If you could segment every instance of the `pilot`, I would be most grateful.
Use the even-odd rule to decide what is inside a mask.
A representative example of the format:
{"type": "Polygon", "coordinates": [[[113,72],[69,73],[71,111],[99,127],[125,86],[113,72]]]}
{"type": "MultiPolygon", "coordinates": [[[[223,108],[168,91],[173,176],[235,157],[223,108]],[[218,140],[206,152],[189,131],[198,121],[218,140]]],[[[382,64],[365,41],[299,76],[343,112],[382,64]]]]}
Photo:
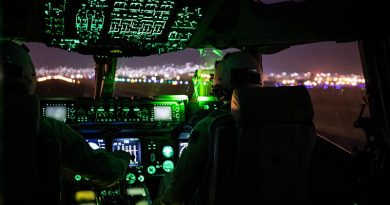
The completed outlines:
{"type": "Polygon", "coordinates": [[[181,156],[176,167],[172,173],[163,178],[160,189],[159,197],[152,203],[155,205],[174,205],[194,203],[193,199],[197,200],[196,204],[199,204],[199,199],[197,199],[197,190],[201,185],[207,165],[209,146],[211,138],[209,131],[209,126],[218,116],[230,113],[230,102],[233,91],[237,86],[262,86],[262,70],[258,59],[251,55],[240,51],[226,54],[222,60],[215,63],[215,74],[213,84],[213,93],[225,104],[219,109],[214,111],[198,122],[194,127],[191,133],[188,146],[181,156]]]}
{"type": "MultiPolygon", "coordinates": [[[[129,153],[122,151],[118,151],[111,153],[102,149],[94,150],[88,144],[83,137],[66,124],[62,122],[49,118],[41,118],[38,138],[55,140],[60,142],[61,150],[61,158],[63,167],[83,176],[99,186],[106,187],[112,186],[119,182],[119,180],[123,178],[126,173],[131,157],[129,153]]],[[[35,69],[28,53],[28,48],[15,42],[7,40],[0,40],[0,46],[3,52],[1,58],[1,63],[3,64],[5,77],[5,97],[10,94],[32,95],[34,93],[37,81],[35,73],[35,69]]]]}

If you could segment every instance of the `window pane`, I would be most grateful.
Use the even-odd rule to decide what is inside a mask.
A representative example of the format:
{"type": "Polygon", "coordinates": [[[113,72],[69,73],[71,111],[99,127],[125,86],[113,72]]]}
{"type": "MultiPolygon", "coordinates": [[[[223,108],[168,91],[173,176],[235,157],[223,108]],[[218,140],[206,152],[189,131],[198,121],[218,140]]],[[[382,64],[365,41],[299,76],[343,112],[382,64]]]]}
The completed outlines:
{"type": "MultiPolygon", "coordinates": [[[[223,54],[232,50],[227,50],[221,51],[213,49],[204,49],[200,50],[194,49],[188,49],[166,54],[142,57],[124,58],[118,59],[116,77],[116,82],[114,94],[116,96],[134,96],[147,97],[170,94],[171,95],[186,95],[190,98],[194,92],[194,86],[193,81],[196,70],[202,70],[203,74],[209,74],[214,72],[214,62],[217,60],[222,58],[223,54]]],[[[211,90],[211,82],[209,79],[201,83],[201,89],[211,90]]],[[[207,93],[209,94],[209,92],[202,92],[202,94],[207,93]]]]}
{"type": "Polygon", "coordinates": [[[42,43],[27,43],[26,45],[30,50],[30,54],[35,67],[38,80],[36,91],[36,93],[42,97],[58,96],[69,97],[92,97],[94,93],[94,77],[94,64],[93,57],[80,54],[46,46],[42,43]]]}
{"type": "MultiPolygon", "coordinates": [[[[365,84],[359,54],[358,47],[356,42],[343,43],[326,42],[295,46],[275,54],[263,56],[263,65],[265,73],[265,86],[280,86],[305,85],[308,89],[312,99],[315,113],[314,120],[318,133],[339,145],[350,151],[355,147],[362,148],[365,143],[365,137],[364,132],[360,129],[354,128],[353,124],[358,118],[365,93],[365,84]]],[[[364,116],[369,115],[367,106],[364,116]]]]}

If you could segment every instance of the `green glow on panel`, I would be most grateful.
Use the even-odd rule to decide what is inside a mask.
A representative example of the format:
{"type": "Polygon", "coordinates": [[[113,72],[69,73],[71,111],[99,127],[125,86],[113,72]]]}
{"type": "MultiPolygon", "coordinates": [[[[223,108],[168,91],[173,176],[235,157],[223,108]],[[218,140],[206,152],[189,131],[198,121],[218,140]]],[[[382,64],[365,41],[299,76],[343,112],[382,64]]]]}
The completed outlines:
{"type": "Polygon", "coordinates": [[[136,180],[136,176],[132,173],[128,173],[126,176],[126,182],[127,180],[129,184],[134,184],[136,180]]]}
{"type": "Polygon", "coordinates": [[[183,7],[176,15],[176,19],[171,27],[170,31],[168,35],[168,42],[164,43],[157,43],[153,45],[146,45],[146,47],[151,46],[158,49],[159,54],[167,52],[170,52],[184,49],[186,44],[190,39],[192,35],[196,28],[198,22],[202,16],[201,8],[197,8],[183,7]]]}
{"type": "Polygon", "coordinates": [[[147,168],[147,172],[150,174],[155,174],[156,173],[156,169],[155,166],[152,165],[147,168]]]}
{"type": "Polygon", "coordinates": [[[188,101],[188,96],[186,95],[158,95],[160,96],[155,97],[155,99],[160,100],[175,101],[179,101],[183,100],[184,101],[188,101]]]}
{"type": "Polygon", "coordinates": [[[82,0],[70,3],[66,0],[43,0],[44,30],[47,45],[58,47],[70,51],[77,51],[92,52],[97,46],[101,46],[101,51],[110,55],[118,56],[125,55],[128,49],[135,47],[140,54],[160,54],[185,49],[187,44],[195,31],[202,16],[203,10],[199,7],[187,7],[185,2],[177,5],[178,0],[82,0]],[[106,44],[106,41],[112,42],[112,44],[106,44]]]}
{"type": "Polygon", "coordinates": [[[201,96],[197,97],[198,102],[205,102],[216,101],[214,96],[201,96]]]}
{"type": "Polygon", "coordinates": [[[111,15],[112,17],[110,27],[108,32],[112,38],[125,38],[131,41],[136,42],[140,40],[145,40],[152,41],[156,39],[164,31],[167,21],[168,21],[175,3],[175,0],[155,1],[150,1],[146,2],[143,0],[123,0],[121,1],[116,1],[111,15]]]}
{"type": "Polygon", "coordinates": [[[194,94],[192,98],[198,98],[198,101],[208,101],[213,100],[213,97],[211,97],[213,80],[214,72],[216,72],[212,69],[199,69],[201,70],[196,70],[192,80],[194,87],[194,94]],[[208,96],[209,97],[211,98],[209,100],[208,96]]]}
{"type": "Polygon", "coordinates": [[[77,181],[81,181],[82,177],[79,175],[75,175],[74,179],[77,181]]]}
{"type": "Polygon", "coordinates": [[[75,27],[80,40],[81,39],[86,43],[91,40],[94,42],[99,39],[100,32],[103,28],[104,22],[105,20],[104,9],[108,7],[106,0],[88,0],[88,4],[82,4],[76,15],[75,27]]]}
{"type": "Polygon", "coordinates": [[[49,35],[58,36],[63,36],[64,34],[65,27],[64,26],[64,9],[65,5],[58,2],[46,2],[44,5],[44,17],[46,26],[45,33],[49,35]]]}
{"type": "Polygon", "coordinates": [[[220,57],[222,57],[223,56],[223,52],[222,51],[217,49],[213,49],[213,53],[220,57]]]}
{"type": "Polygon", "coordinates": [[[139,181],[142,182],[145,180],[144,176],[142,175],[141,174],[138,178],[139,181]]]}
{"type": "Polygon", "coordinates": [[[162,167],[163,165],[163,170],[166,172],[171,172],[174,168],[174,163],[170,160],[166,160],[165,162],[164,160],[162,167]]]}
{"type": "Polygon", "coordinates": [[[162,153],[164,157],[168,158],[172,157],[174,152],[172,147],[170,146],[164,146],[162,150],[162,153]]]}

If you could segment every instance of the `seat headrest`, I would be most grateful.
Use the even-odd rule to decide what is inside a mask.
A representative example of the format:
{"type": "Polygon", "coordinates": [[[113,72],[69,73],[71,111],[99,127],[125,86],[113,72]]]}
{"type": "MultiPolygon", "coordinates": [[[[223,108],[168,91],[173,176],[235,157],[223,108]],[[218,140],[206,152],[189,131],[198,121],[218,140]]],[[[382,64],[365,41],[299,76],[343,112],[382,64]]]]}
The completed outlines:
{"type": "Polygon", "coordinates": [[[240,87],[235,89],[232,96],[231,109],[233,116],[238,124],[243,127],[250,127],[260,123],[270,124],[275,123],[311,123],[314,115],[313,107],[310,96],[305,86],[296,86],[294,87],[240,87]]]}

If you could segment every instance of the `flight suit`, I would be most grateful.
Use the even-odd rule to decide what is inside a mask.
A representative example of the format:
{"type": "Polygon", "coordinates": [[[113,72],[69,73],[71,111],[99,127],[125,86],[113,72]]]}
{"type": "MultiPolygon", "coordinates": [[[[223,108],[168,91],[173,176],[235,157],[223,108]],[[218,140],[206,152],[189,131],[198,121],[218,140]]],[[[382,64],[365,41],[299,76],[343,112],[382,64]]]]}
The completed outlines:
{"type": "Polygon", "coordinates": [[[183,152],[174,170],[163,179],[162,184],[163,187],[161,193],[161,198],[154,200],[154,205],[173,204],[180,204],[184,201],[186,203],[194,199],[195,196],[199,187],[203,181],[206,173],[205,173],[208,163],[210,146],[212,137],[210,131],[210,127],[215,119],[222,115],[230,114],[230,102],[228,105],[229,109],[223,109],[215,110],[197,123],[194,127],[191,133],[188,146],[183,152]]]}
{"type": "Polygon", "coordinates": [[[66,124],[62,122],[49,118],[41,118],[39,138],[44,139],[58,140],[61,145],[61,162],[64,167],[92,181],[97,185],[106,187],[116,184],[126,173],[131,157],[129,153],[122,151],[118,151],[110,153],[102,149],[93,150],[81,135],[79,134],[66,124]]]}

